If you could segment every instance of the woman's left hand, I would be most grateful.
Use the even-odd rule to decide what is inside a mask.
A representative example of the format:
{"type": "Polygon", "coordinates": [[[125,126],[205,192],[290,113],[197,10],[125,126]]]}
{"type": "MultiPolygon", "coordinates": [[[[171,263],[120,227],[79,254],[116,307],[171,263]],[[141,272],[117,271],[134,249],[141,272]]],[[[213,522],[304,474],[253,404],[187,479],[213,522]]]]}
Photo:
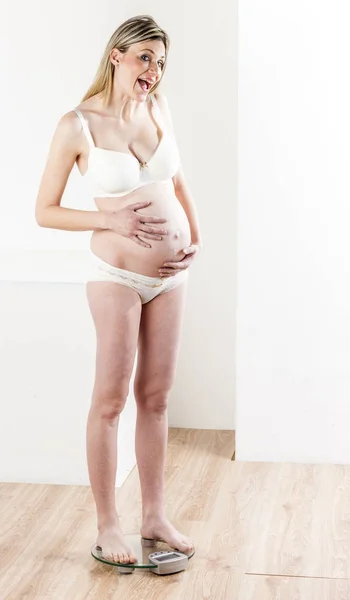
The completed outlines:
{"type": "Polygon", "coordinates": [[[185,248],[181,251],[184,255],[184,258],[179,261],[169,261],[165,262],[163,266],[159,269],[160,277],[164,277],[173,276],[177,274],[191,266],[198,254],[200,249],[199,245],[191,244],[189,247],[185,248]]]}

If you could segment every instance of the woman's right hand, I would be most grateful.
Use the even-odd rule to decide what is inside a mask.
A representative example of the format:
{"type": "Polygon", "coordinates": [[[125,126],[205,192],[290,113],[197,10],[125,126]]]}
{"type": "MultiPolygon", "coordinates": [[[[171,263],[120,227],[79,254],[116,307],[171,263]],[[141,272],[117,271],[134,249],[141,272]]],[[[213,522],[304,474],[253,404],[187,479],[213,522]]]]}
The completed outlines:
{"type": "Polygon", "coordinates": [[[140,214],[136,211],[150,206],[151,201],[137,203],[132,204],[117,211],[109,213],[105,213],[107,220],[107,228],[122,236],[131,239],[136,243],[144,247],[151,248],[151,245],[141,240],[140,237],[159,241],[163,240],[162,236],[168,233],[166,229],[154,226],[154,224],[166,223],[167,219],[140,214]]]}

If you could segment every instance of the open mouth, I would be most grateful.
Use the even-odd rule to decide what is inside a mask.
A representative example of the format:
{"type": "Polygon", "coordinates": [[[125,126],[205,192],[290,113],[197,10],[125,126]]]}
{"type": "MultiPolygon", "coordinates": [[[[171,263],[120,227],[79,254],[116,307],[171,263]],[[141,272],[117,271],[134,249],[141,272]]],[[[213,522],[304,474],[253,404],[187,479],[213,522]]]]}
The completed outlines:
{"type": "Polygon", "coordinates": [[[147,92],[151,88],[153,84],[150,82],[146,80],[140,78],[137,80],[139,85],[144,92],[147,92]]]}

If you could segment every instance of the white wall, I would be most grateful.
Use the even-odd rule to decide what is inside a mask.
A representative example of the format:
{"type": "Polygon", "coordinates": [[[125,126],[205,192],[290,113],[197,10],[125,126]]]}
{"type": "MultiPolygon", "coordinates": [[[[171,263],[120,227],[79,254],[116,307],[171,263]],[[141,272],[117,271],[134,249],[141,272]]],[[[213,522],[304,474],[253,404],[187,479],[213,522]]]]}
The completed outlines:
{"type": "MultiPolygon", "coordinates": [[[[64,374],[68,368],[76,400],[76,430],[72,429],[70,435],[81,435],[80,426],[91,395],[91,363],[95,343],[90,332],[83,282],[90,233],[76,233],[39,229],[34,218],[34,203],[52,135],[60,116],[80,102],[94,75],[104,48],[112,32],[125,18],[142,13],[152,14],[169,33],[172,41],[170,58],[164,84],[172,111],[184,167],[198,207],[205,246],[199,261],[192,269],[177,379],[170,402],[169,425],[182,427],[234,429],[234,354],[236,210],[235,206],[236,148],[236,4],[222,0],[200,11],[183,0],[171,4],[153,0],[142,2],[83,1],[52,3],[19,0],[16,4],[5,1],[0,7],[0,55],[4,57],[2,107],[2,141],[0,148],[2,183],[2,201],[0,205],[0,281],[6,282],[2,305],[7,343],[12,351],[0,344],[3,368],[9,373],[26,371],[31,374],[31,389],[26,392],[25,382],[12,387],[8,375],[0,381],[0,422],[8,423],[12,413],[7,413],[6,398],[19,414],[27,414],[28,432],[35,439],[44,431],[37,421],[46,415],[46,399],[52,395],[52,371],[44,369],[44,379],[35,380],[36,371],[27,368],[25,351],[15,352],[19,342],[29,352],[31,368],[39,359],[48,360],[53,356],[71,356],[69,348],[84,343],[84,352],[77,357],[76,372],[63,357],[61,383],[55,391],[55,400],[60,398],[62,414],[69,414],[72,398],[67,392],[64,374]],[[60,303],[79,326],[70,328],[57,319],[60,303]],[[34,310],[29,327],[18,327],[14,305],[22,323],[26,323],[24,313],[28,304],[34,310]],[[44,319],[35,306],[43,307],[47,298],[52,298],[44,319]],[[89,385],[81,380],[81,373],[89,373],[89,385]]],[[[86,184],[74,168],[61,204],[74,208],[95,209],[86,184]]],[[[56,419],[39,451],[51,440],[52,461],[60,460],[54,453],[60,442],[65,421],[56,419]]],[[[6,436],[6,447],[12,457],[29,442],[22,428],[20,438],[6,436]]],[[[15,462],[0,469],[0,478],[25,478],[25,469],[15,462]]],[[[59,472],[70,482],[81,482],[82,453],[73,472],[59,472]]],[[[39,468],[27,474],[41,481],[51,474],[39,468]]]]}
{"type": "Polygon", "coordinates": [[[344,1],[297,0],[292,2],[246,0],[239,5],[239,154],[237,368],[237,460],[350,463],[349,421],[350,417],[350,278],[349,193],[350,86],[348,75],[350,5],[344,1]]]}
{"type": "MultiPolygon", "coordinates": [[[[0,431],[0,481],[89,485],[85,453],[85,434],[95,368],[94,346],[95,342],[95,331],[85,298],[84,286],[76,284],[23,283],[1,282],[0,287],[0,354],[1,376],[0,431]]],[[[117,486],[121,485],[134,465],[134,436],[136,408],[132,390],[134,374],[130,386],[130,397],[119,423],[117,486]]]]}

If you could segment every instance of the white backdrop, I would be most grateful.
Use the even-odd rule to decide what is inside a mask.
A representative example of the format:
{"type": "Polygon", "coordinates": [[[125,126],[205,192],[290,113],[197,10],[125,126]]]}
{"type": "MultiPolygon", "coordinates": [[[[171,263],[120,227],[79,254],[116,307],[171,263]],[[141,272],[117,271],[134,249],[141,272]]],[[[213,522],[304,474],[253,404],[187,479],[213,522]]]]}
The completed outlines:
{"type": "Polygon", "coordinates": [[[237,364],[237,459],[244,460],[349,463],[350,377],[350,201],[349,165],[350,153],[350,87],[348,75],[350,5],[344,0],[297,0],[292,2],[244,0],[239,9],[239,163],[237,364]]]}
{"type": "MultiPolygon", "coordinates": [[[[83,288],[76,290],[84,278],[84,268],[90,233],[54,231],[39,228],[34,219],[35,200],[53,132],[61,115],[78,104],[92,80],[109,37],[123,20],[137,14],[152,14],[169,33],[171,40],[169,63],[163,84],[172,112],[184,168],[198,208],[204,242],[203,254],[192,269],[177,379],[170,399],[169,422],[170,426],[222,429],[234,429],[234,374],[236,222],[236,112],[237,92],[236,63],[236,4],[228,0],[221,0],[204,8],[184,1],[165,3],[159,0],[118,2],[85,0],[51,2],[19,0],[15,3],[3,0],[0,7],[0,54],[2,62],[1,112],[2,116],[0,154],[2,190],[0,205],[0,281],[4,282],[1,307],[3,334],[0,338],[0,356],[7,373],[33,372],[28,368],[43,360],[42,376],[35,391],[35,379],[31,378],[30,391],[25,378],[20,376],[13,387],[8,376],[0,381],[0,421],[6,434],[16,414],[25,414],[33,397],[31,428],[20,444],[28,449],[30,463],[42,471],[35,457],[46,452],[48,471],[43,476],[51,477],[50,464],[62,464],[54,455],[63,432],[53,420],[48,433],[36,428],[46,410],[46,402],[62,402],[62,415],[74,402],[80,415],[84,415],[90,399],[86,382],[81,386],[81,373],[87,372],[90,382],[93,366],[93,330],[85,304],[79,310],[79,301],[85,302],[83,288]],[[71,347],[81,344],[86,350],[76,355],[77,369],[71,369],[71,347]],[[71,307],[74,328],[57,316],[71,307]],[[53,386],[53,364],[60,370],[59,385],[53,386]],[[28,306],[31,310],[30,327],[25,326],[28,306]],[[47,337],[47,353],[43,352],[42,341],[47,337]],[[15,351],[22,338],[21,352],[15,351]],[[52,448],[47,447],[47,439],[52,439],[52,448]],[[30,362],[25,361],[27,350],[30,354],[30,362]],[[7,410],[10,403],[16,413],[7,410]],[[30,455],[33,439],[36,447],[30,455]]],[[[94,209],[86,184],[74,168],[61,204],[74,208],[94,209]]],[[[18,441],[9,433],[0,439],[0,452],[18,452],[18,441]]],[[[63,463],[58,481],[81,482],[81,470],[65,471],[63,463]]],[[[7,465],[4,477],[23,478],[24,473],[7,465]]],[[[74,435],[83,435],[79,421],[79,430],[69,429],[74,449],[74,435]]],[[[133,436],[133,422],[127,421],[128,435],[133,436]]],[[[83,455],[79,454],[72,460],[75,465],[81,464],[83,455]]],[[[39,473],[33,469],[30,480],[35,480],[39,473]]]]}

